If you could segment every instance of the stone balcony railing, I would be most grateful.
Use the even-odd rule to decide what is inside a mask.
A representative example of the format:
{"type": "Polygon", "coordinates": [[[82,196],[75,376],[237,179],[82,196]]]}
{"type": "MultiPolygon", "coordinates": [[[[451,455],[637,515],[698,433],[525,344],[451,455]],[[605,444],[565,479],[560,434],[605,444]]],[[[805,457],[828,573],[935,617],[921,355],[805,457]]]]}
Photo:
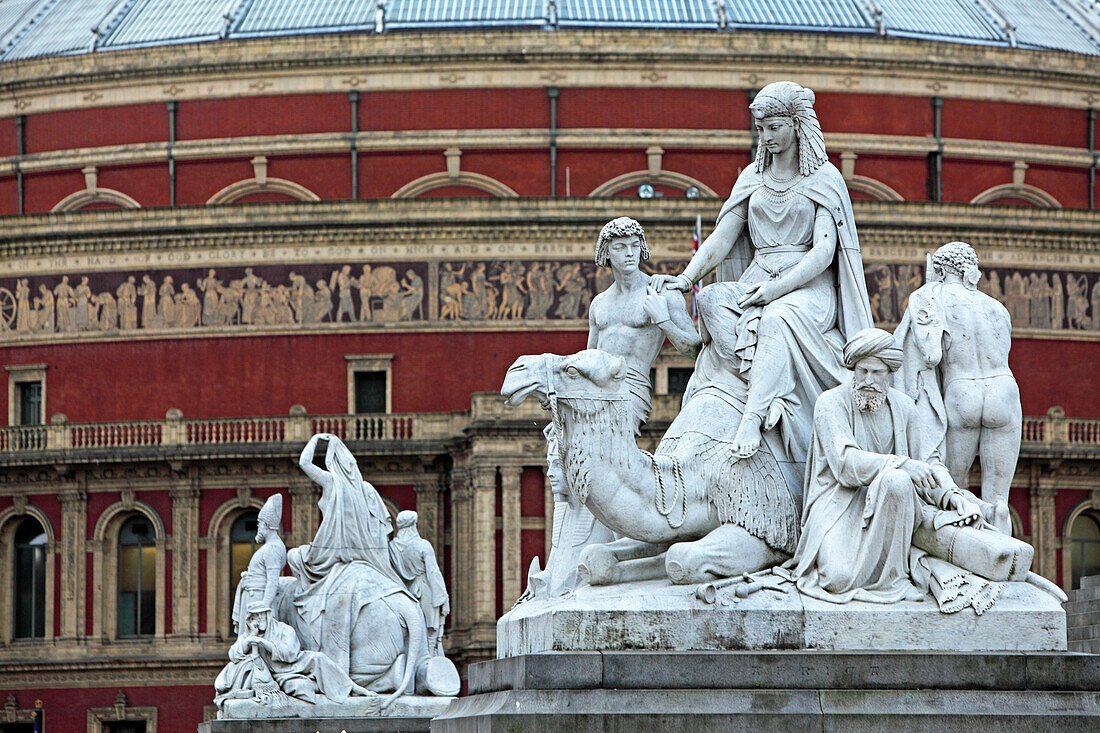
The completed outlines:
{"type": "MultiPolygon", "coordinates": [[[[308,415],[300,408],[285,416],[187,419],[177,410],[170,410],[164,420],[91,423],[72,423],[56,414],[49,425],[0,427],[0,460],[42,452],[114,451],[149,448],[180,448],[243,447],[257,444],[300,446],[314,433],[327,432],[353,443],[442,443],[462,438],[470,427],[483,429],[498,424],[513,430],[527,425],[540,431],[548,416],[533,399],[515,408],[507,407],[496,393],[473,394],[471,410],[462,412],[341,415],[308,415]]],[[[1054,406],[1046,416],[1023,418],[1023,454],[1077,454],[1100,458],[1100,419],[1066,418],[1062,409],[1054,406]]],[[[656,395],[648,426],[659,429],[674,418],[680,407],[680,395],[656,395]]]]}

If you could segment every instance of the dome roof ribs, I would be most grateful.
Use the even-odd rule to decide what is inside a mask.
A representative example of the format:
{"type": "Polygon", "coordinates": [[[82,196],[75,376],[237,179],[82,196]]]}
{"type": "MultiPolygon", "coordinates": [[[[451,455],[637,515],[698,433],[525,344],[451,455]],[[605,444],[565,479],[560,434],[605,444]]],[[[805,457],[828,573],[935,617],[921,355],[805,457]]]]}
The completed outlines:
{"type": "Polygon", "coordinates": [[[524,28],[551,31],[561,28],[615,28],[735,31],[782,31],[862,34],[1100,55],[1100,10],[1082,0],[622,0],[612,3],[595,0],[486,0],[476,3],[458,3],[450,0],[125,0],[8,0],[0,5],[0,61],[182,43],[329,33],[374,33],[408,31],[442,31],[469,28],[524,28]]]}

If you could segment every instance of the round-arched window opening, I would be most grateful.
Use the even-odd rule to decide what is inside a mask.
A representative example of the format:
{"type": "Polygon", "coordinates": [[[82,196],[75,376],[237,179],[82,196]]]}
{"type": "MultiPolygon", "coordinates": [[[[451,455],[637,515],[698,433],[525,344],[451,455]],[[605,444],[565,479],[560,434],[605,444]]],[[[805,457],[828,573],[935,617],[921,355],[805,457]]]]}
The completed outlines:
{"type": "Polygon", "coordinates": [[[155,531],[150,521],[139,515],[129,518],[121,527],[118,539],[118,567],[117,630],[118,636],[151,636],[155,634],[155,574],[156,560],[155,531]]]}
{"type": "Polygon", "coordinates": [[[232,627],[232,615],[235,604],[237,588],[241,580],[242,573],[246,571],[253,554],[259,546],[256,541],[256,537],[258,526],[258,511],[250,510],[241,514],[231,525],[229,536],[230,550],[230,573],[229,580],[230,592],[229,596],[231,600],[229,609],[232,627]]]}
{"type": "Polygon", "coordinates": [[[41,524],[35,519],[28,517],[21,522],[15,533],[14,552],[14,571],[13,575],[14,593],[13,636],[18,639],[32,639],[45,637],[45,577],[47,536],[41,524]]]}
{"type": "Polygon", "coordinates": [[[1068,549],[1071,554],[1071,589],[1079,589],[1082,577],[1100,575],[1100,514],[1087,510],[1075,518],[1070,527],[1068,549]]]}

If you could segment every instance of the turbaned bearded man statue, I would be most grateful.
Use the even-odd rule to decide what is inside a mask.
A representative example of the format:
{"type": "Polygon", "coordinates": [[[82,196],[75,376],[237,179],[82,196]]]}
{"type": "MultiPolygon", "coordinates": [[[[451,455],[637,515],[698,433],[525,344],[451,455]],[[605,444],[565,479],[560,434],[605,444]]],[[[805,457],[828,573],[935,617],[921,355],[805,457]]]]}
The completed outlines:
{"type": "Polygon", "coordinates": [[[854,372],[852,380],[823,393],[816,402],[807,468],[801,539],[790,564],[800,592],[835,604],[856,600],[883,603],[922,599],[930,585],[942,611],[954,611],[971,604],[979,614],[994,602],[999,586],[913,548],[914,533],[929,512],[941,518],[936,525],[985,525],[984,515],[993,508],[957,487],[940,459],[921,446],[913,399],[888,385],[903,356],[892,334],[874,327],[859,331],[844,345],[844,365],[854,372]],[[950,578],[955,585],[944,592],[942,578],[950,578]]]}

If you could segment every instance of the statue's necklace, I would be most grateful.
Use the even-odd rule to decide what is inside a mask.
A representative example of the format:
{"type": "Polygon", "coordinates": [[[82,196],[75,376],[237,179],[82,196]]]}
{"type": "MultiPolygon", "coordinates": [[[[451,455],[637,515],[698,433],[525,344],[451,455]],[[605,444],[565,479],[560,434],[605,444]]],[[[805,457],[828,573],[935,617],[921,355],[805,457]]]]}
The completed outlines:
{"type": "Polygon", "coordinates": [[[795,181],[800,177],[797,171],[787,178],[783,179],[777,179],[769,168],[765,171],[765,175],[762,178],[763,189],[769,199],[778,204],[784,203],[790,199],[793,195],[793,189],[795,181]]]}

